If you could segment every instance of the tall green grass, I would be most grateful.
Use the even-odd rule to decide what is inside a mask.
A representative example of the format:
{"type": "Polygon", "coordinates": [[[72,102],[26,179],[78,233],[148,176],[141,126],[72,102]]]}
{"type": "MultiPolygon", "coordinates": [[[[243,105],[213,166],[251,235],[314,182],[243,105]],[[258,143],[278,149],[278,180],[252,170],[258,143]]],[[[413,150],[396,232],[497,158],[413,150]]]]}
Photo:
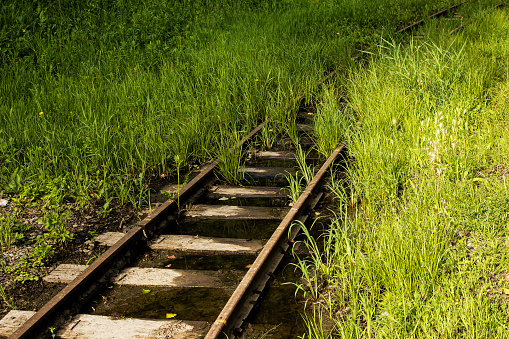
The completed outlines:
{"type": "Polygon", "coordinates": [[[274,130],[282,132],[289,119],[284,108],[294,107],[293,98],[302,91],[312,95],[314,85],[326,72],[340,64],[347,64],[350,50],[374,39],[384,26],[396,27],[392,13],[402,13],[400,20],[406,22],[444,4],[438,1],[431,3],[420,1],[380,1],[368,3],[352,1],[315,3],[308,1],[141,1],[90,0],[65,2],[10,1],[2,3],[0,18],[0,52],[2,80],[0,84],[0,158],[1,165],[0,186],[8,192],[17,192],[31,185],[41,189],[55,177],[65,177],[69,182],[67,194],[85,197],[92,193],[102,200],[115,196],[123,203],[137,200],[145,184],[153,175],[175,173],[177,156],[185,164],[206,160],[213,146],[212,135],[226,125],[233,124],[245,131],[267,116],[274,117],[274,130]]]}
{"type": "MultiPolygon", "coordinates": [[[[226,174],[242,155],[225,152],[225,143],[215,137],[222,131],[231,131],[240,137],[263,119],[271,118],[270,126],[263,131],[267,148],[294,123],[298,103],[293,99],[303,91],[309,101],[321,92],[314,87],[323,76],[339,65],[351,64],[350,55],[363,46],[377,41],[384,30],[390,31],[445,5],[442,1],[402,0],[353,1],[283,1],[229,1],[112,0],[56,1],[6,0],[0,6],[0,191],[19,196],[19,210],[36,201],[41,202],[49,238],[25,239],[37,245],[38,265],[52,250],[52,246],[62,244],[73,237],[65,228],[66,218],[56,219],[66,201],[77,202],[77,208],[91,199],[104,215],[117,203],[139,207],[150,198],[149,182],[159,177],[174,179],[197,163],[205,162],[215,155],[223,155],[226,174]]],[[[14,230],[11,223],[2,222],[2,246],[6,247],[28,230],[14,230]]],[[[322,152],[326,152],[343,136],[335,136],[322,152]]]]}
{"type": "Polygon", "coordinates": [[[409,338],[508,337],[507,300],[509,293],[509,259],[507,254],[509,213],[507,180],[509,155],[507,151],[508,100],[509,14],[507,10],[484,10],[477,13],[464,14],[467,25],[462,33],[450,37],[451,21],[430,22],[423,30],[426,40],[402,45],[386,41],[366,69],[354,69],[348,83],[348,108],[355,112],[359,124],[352,124],[346,134],[350,161],[347,171],[347,187],[341,190],[337,182],[330,186],[337,191],[340,214],[324,236],[325,247],[302,265],[305,277],[314,274],[313,280],[302,285],[315,289],[309,294],[322,302],[334,322],[332,333],[342,338],[409,338]],[[349,206],[353,196],[356,203],[355,209],[349,206]]]}
{"type": "Polygon", "coordinates": [[[348,131],[351,130],[354,119],[350,109],[347,109],[345,104],[341,105],[338,99],[338,94],[332,88],[324,87],[322,94],[322,100],[313,119],[314,127],[315,146],[320,154],[326,158],[343,142],[346,142],[348,131]]]}

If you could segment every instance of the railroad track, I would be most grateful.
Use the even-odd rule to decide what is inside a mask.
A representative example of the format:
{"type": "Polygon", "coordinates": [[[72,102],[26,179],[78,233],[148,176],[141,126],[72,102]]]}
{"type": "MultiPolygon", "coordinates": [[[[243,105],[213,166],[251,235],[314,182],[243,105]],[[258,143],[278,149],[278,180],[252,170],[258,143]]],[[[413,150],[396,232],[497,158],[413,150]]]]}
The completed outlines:
{"type": "MultiPolygon", "coordinates": [[[[89,266],[62,264],[43,279],[47,282],[66,286],[38,311],[11,311],[0,322],[0,337],[21,338],[50,337],[54,335],[61,338],[231,338],[241,334],[244,323],[299,231],[299,227],[291,224],[297,219],[304,223],[322,196],[321,188],[328,171],[343,149],[341,144],[320,167],[296,202],[290,208],[288,197],[286,175],[297,175],[295,154],[290,148],[277,151],[252,151],[242,172],[244,185],[226,185],[217,179],[218,160],[207,165],[187,184],[172,190],[177,199],[170,199],[159,205],[151,214],[124,233],[106,233],[97,237],[97,242],[108,250],[89,266]],[[134,314],[140,309],[140,304],[128,305],[126,299],[135,300],[132,292],[144,295],[153,295],[167,303],[153,311],[165,317],[140,317],[114,317],[108,315],[109,304],[125,309],[123,313],[134,314]],[[187,311],[170,309],[170,305],[181,304],[200,313],[201,300],[208,304],[220,305],[213,310],[214,319],[186,318],[187,311]],[[190,257],[203,258],[207,265],[198,268],[196,262],[186,261],[190,257]],[[153,259],[143,261],[147,255],[153,259]]],[[[308,115],[303,111],[300,116],[302,124],[296,126],[304,141],[313,128],[308,115]]],[[[245,136],[235,147],[243,147],[266,125],[266,120],[245,136]]],[[[401,33],[421,24],[422,20],[397,31],[401,33]]],[[[459,4],[429,16],[436,17],[460,5],[459,4]]],[[[335,70],[316,85],[319,85],[335,74],[335,70]]],[[[309,146],[309,142],[301,145],[304,149],[309,146]]]]}
{"type": "MultiPolygon", "coordinates": [[[[216,174],[218,162],[211,163],[186,185],[176,190],[177,199],[167,201],[125,234],[112,232],[100,235],[95,239],[99,244],[108,247],[107,251],[90,266],[62,264],[44,278],[47,283],[68,284],[38,312],[12,311],[2,320],[3,336],[13,329],[12,338],[32,338],[41,333],[51,336],[50,326],[60,338],[77,338],[182,337],[188,338],[197,337],[216,338],[241,332],[242,325],[298,232],[298,227],[289,228],[294,220],[305,221],[321,195],[320,188],[327,171],[342,149],[341,145],[326,161],[292,207],[288,207],[287,175],[296,175],[295,154],[288,150],[276,152],[253,152],[242,171],[243,185],[222,185],[216,174]],[[206,321],[182,319],[179,311],[168,310],[159,313],[168,316],[169,320],[125,318],[115,318],[97,314],[108,307],[93,297],[98,293],[113,286],[132,286],[139,293],[163,295],[169,289],[180,291],[173,299],[178,299],[184,294],[192,299],[231,295],[216,321],[206,321]],[[189,269],[178,268],[178,256],[188,256],[194,254],[204,257],[223,256],[219,259],[205,258],[206,261],[228,260],[238,262],[237,268],[249,267],[247,272],[237,269],[222,270],[206,269],[189,269]],[[148,250],[168,259],[151,267],[125,266],[135,258],[142,256],[148,250]],[[268,167],[269,162],[288,165],[286,167],[268,167]],[[88,308],[92,314],[75,314],[79,310],[88,308]],[[241,256],[240,260],[232,257],[241,256]]],[[[235,146],[240,147],[265,126],[263,122],[235,146]]],[[[296,126],[304,135],[312,130],[310,123],[296,126]]],[[[108,300],[109,304],[122,303],[125,297],[120,293],[120,300],[108,300]]],[[[170,300],[167,306],[180,303],[178,300],[170,300]]],[[[200,308],[196,303],[189,308],[200,308]]]]}

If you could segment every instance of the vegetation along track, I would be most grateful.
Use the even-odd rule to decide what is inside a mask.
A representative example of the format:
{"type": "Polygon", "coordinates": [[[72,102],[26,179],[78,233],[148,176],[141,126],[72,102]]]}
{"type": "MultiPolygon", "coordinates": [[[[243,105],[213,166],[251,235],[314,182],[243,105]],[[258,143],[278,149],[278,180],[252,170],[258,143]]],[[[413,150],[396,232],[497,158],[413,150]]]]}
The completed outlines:
{"type": "MultiPolygon", "coordinates": [[[[287,189],[278,187],[286,184],[285,176],[296,175],[295,168],[250,166],[250,162],[255,163],[268,160],[279,163],[289,162],[292,166],[296,155],[289,151],[273,152],[252,152],[252,157],[245,167],[234,170],[241,174],[236,182],[251,185],[218,185],[218,178],[214,175],[219,162],[215,162],[206,167],[186,185],[172,190],[177,197],[166,202],[127,233],[109,233],[98,236],[96,240],[100,243],[111,247],[90,266],[70,265],[64,264],[59,266],[50,274],[43,279],[48,282],[69,284],[38,312],[22,311],[12,311],[3,319],[3,331],[24,322],[11,338],[30,338],[51,326],[58,327],[57,335],[65,339],[83,336],[104,337],[108,334],[123,338],[127,333],[150,337],[156,334],[167,333],[184,337],[201,336],[211,326],[206,338],[217,338],[224,334],[230,335],[240,327],[298,231],[295,227],[289,235],[292,220],[305,221],[309,212],[317,202],[319,187],[327,171],[343,147],[339,146],[327,160],[309,183],[306,189],[291,208],[287,208],[287,189]],[[145,250],[147,244],[151,250],[185,254],[198,253],[202,256],[222,255],[227,256],[245,255],[240,267],[250,267],[216,321],[211,325],[205,321],[113,319],[105,316],[80,314],[67,321],[64,309],[72,314],[110,281],[121,286],[141,286],[146,295],[154,289],[188,289],[209,290],[208,295],[218,295],[213,290],[233,290],[243,273],[238,271],[189,270],[160,267],[132,267],[121,269],[124,264],[145,250]],[[253,254],[260,252],[253,263],[253,254]],[[252,239],[242,239],[243,235],[252,239]]],[[[262,123],[234,147],[239,148],[266,124],[262,123]]],[[[311,129],[310,125],[301,125],[296,128],[305,132],[311,129]]],[[[172,310],[167,310],[167,318],[177,317],[172,310]]],[[[189,309],[201,307],[197,305],[188,305],[189,309]]]]}
{"type": "MultiPolygon", "coordinates": [[[[290,209],[286,208],[286,197],[290,192],[278,186],[286,185],[285,177],[290,175],[298,180],[298,174],[292,168],[247,166],[232,171],[242,175],[236,179],[238,183],[260,186],[229,186],[219,185],[215,173],[220,161],[210,164],[186,185],[169,191],[177,197],[162,204],[150,215],[125,234],[110,233],[99,236],[96,240],[110,248],[89,267],[82,266],[62,265],[44,279],[49,282],[70,283],[38,312],[12,311],[2,321],[3,329],[14,329],[20,324],[24,324],[12,334],[11,338],[30,338],[50,327],[61,337],[79,337],[91,333],[100,338],[97,331],[112,332],[119,330],[118,338],[127,335],[188,337],[205,335],[209,338],[215,338],[225,334],[229,336],[237,332],[298,231],[296,227],[289,232],[292,221],[297,220],[304,222],[320,197],[319,188],[327,170],[342,150],[343,146],[339,146],[322,166],[313,179],[308,178],[309,182],[306,188],[290,209]],[[99,291],[108,286],[111,280],[117,285],[142,286],[144,294],[154,293],[156,288],[222,290],[233,292],[217,319],[212,324],[202,321],[117,319],[98,315],[74,315],[69,322],[69,316],[85,306],[95,310],[89,301],[99,291]],[[141,254],[147,246],[156,251],[175,251],[183,253],[197,252],[201,255],[245,255],[247,260],[240,265],[250,269],[244,274],[233,269],[226,272],[165,268],[123,267],[141,254]],[[266,225],[275,226],[276,230],[266,243],[260,240],[269,236],[263,232],[266,225]],[[239,225],[250,221],[250,226],[243,225],[249,238],[240,238],[239,225]],[[221,224],[222,230],[230,237],[224,238],[214,234],[214,228],[221,224]],[[282,201],[281,206],[266,202],[273,199],[282,201]],[[269,206],[252,206],[254,202],[269,206]],[[160,235],[169,230],[172,235],[160,235]],[[254,261],[252,254],[260,252],[254,261]]],[[[252,164],[295,161],[295,153],[285,150],[278,152],[250,152],[252,164]]],[[[263,122],[235,146],[237,149],[265,126],[263,122]]],[[[309,125],[300,125],[295,129],[303,133],[313,128],[309,125]]],[[[165,315],[169,318],[179,317],[169,309],[165,315]]],[[[302,144],[296,148],[301,151],[308,145],[302,144]]],[[[305,167],[307,163],[301,158],[300,165],[305,167]]]]}

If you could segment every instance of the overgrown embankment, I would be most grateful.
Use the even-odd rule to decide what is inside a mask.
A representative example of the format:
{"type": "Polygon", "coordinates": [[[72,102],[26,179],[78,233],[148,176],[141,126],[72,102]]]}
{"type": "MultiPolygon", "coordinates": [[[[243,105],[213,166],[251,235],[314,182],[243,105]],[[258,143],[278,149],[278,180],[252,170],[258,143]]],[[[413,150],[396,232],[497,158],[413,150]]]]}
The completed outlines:
{"type": "MultiPolygon", "coordinates": [[[[464,30],[454,35],[447,34],[454,27],[450,21],[431,22],[418,33],[425,36],[406,45],[385,42],[372,59],[367,69],[354,69],[346,86],[348,102],[342,112],[360,123],[350,125],[346,141],[350,156],[345,186],[334,185],[343,214],[331,224],[323,253],[315,255],[309,269],[315,274],[312,281],[304,282],[304,289],[315,288],[311,296],[322,300],[334,322],[334,333],[343,338],[375,337],[410,338],[507,337],[509,288],[509,196],[508,185],[509,141],[507,131],[509,123],[509,13],[507,9],[464,12],[464,30]]],[[[309,325],[310,337],[323,336],[319,323],[311,321],[309,325]]],[[[330,106],[339,99],[330,95],[323,100],[330,106]]]]}

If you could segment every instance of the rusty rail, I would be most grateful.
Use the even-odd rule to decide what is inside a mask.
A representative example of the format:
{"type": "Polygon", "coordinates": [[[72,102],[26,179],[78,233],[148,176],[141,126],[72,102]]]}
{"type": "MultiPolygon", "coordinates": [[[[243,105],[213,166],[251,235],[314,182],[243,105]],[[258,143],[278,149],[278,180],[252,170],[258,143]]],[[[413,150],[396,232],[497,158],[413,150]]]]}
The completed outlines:
{"type": "MultiPolygon", "coordinates": [[[[289,239],[288,234],[293,221],[299,219],[311,200],[314,193],[318,188],[327,171],[344,147],[344,145],[340,145],[325,162],[285,217],[266,244],[240,283],[216,320],[212,325],[205,338],[210,339],[224,337],[230,337],[232,332],[241,326],[245,318],[249,314],[250,310],[245,307],[245,301],[254,294],[256,299],[260,291],[259,289],[265,284],[264,280],[268,280],[271,273],[280,262],[274,262],[276,256],[282,257],[281,252],[281,247],[283,243],[288,243],[289,239]]],[[[294,229],[292,234],[296,234],[294,229]]]]}
{"type": "MultiPolygon", "coordinates": [[[[428,18],[431,18],[445,14],[446,12],[463,4],[467,2],[468,1],[463,1],[463,2],[450,6],[450,7],[435,13],[429,16],[428,18]]],[[[418,21],[399,30],[395,32],[395,34],[399,34],[407,30],[424,22],[424,19],[422,19],[418,21]]]]}
{"type": "MultiPolygon", "coordinates": [[[[158,231],[166,226],[166,218],[172,214],[178,212],[177,200],[169,199],[148,216],[142,220],[88,267],[77,277],[57,294],[9,337],[9,339],[35,338],[43,331],[43,326],[47,326],[48,322],[63,321],[63,319],[58,319],[59,313],[69,308],[74,308],[70,304],[83,304],[96,291],[104,285],[107,279],[101,278],[111,276],[118,272],[135,253],[128,253],[144,246],[135,246],[140,243],[145,243],[148,238],[158,233],[158,231]],[[103,282],[98,282],[99,278],[103,282]],[[107,274],[111,269],[111,273],[107,274]]],[[[184,201],[201,189],[219,163],[219,159],[208,165],[194,178],[179,191],[179,201],[184,201]]],[[[267,124],[268,120],[265,120],[232,147],[239,147],[259,131],[267,124]]]]}
{"type": "MultiPolygon", "coordinates": [[[[466,25],[462,24],[460,25],[449,32],[450,35],[452,35],[456,33],[465,27],[465,26],[466,25]]],[[[495,9],[500,8],[505,4],[501,3],[498,3],[493,8],[495,9]]],[[[463,20],[463,17],[461,17],[461,20],[463,20]]]]}
{"type": "Polygon", "coordinates": [[[456,33],[463,28],[464,28],[464,24],[461,24],[461,25],[457,27],[449,32],[449,35],[452,35],[456,33]]]}

